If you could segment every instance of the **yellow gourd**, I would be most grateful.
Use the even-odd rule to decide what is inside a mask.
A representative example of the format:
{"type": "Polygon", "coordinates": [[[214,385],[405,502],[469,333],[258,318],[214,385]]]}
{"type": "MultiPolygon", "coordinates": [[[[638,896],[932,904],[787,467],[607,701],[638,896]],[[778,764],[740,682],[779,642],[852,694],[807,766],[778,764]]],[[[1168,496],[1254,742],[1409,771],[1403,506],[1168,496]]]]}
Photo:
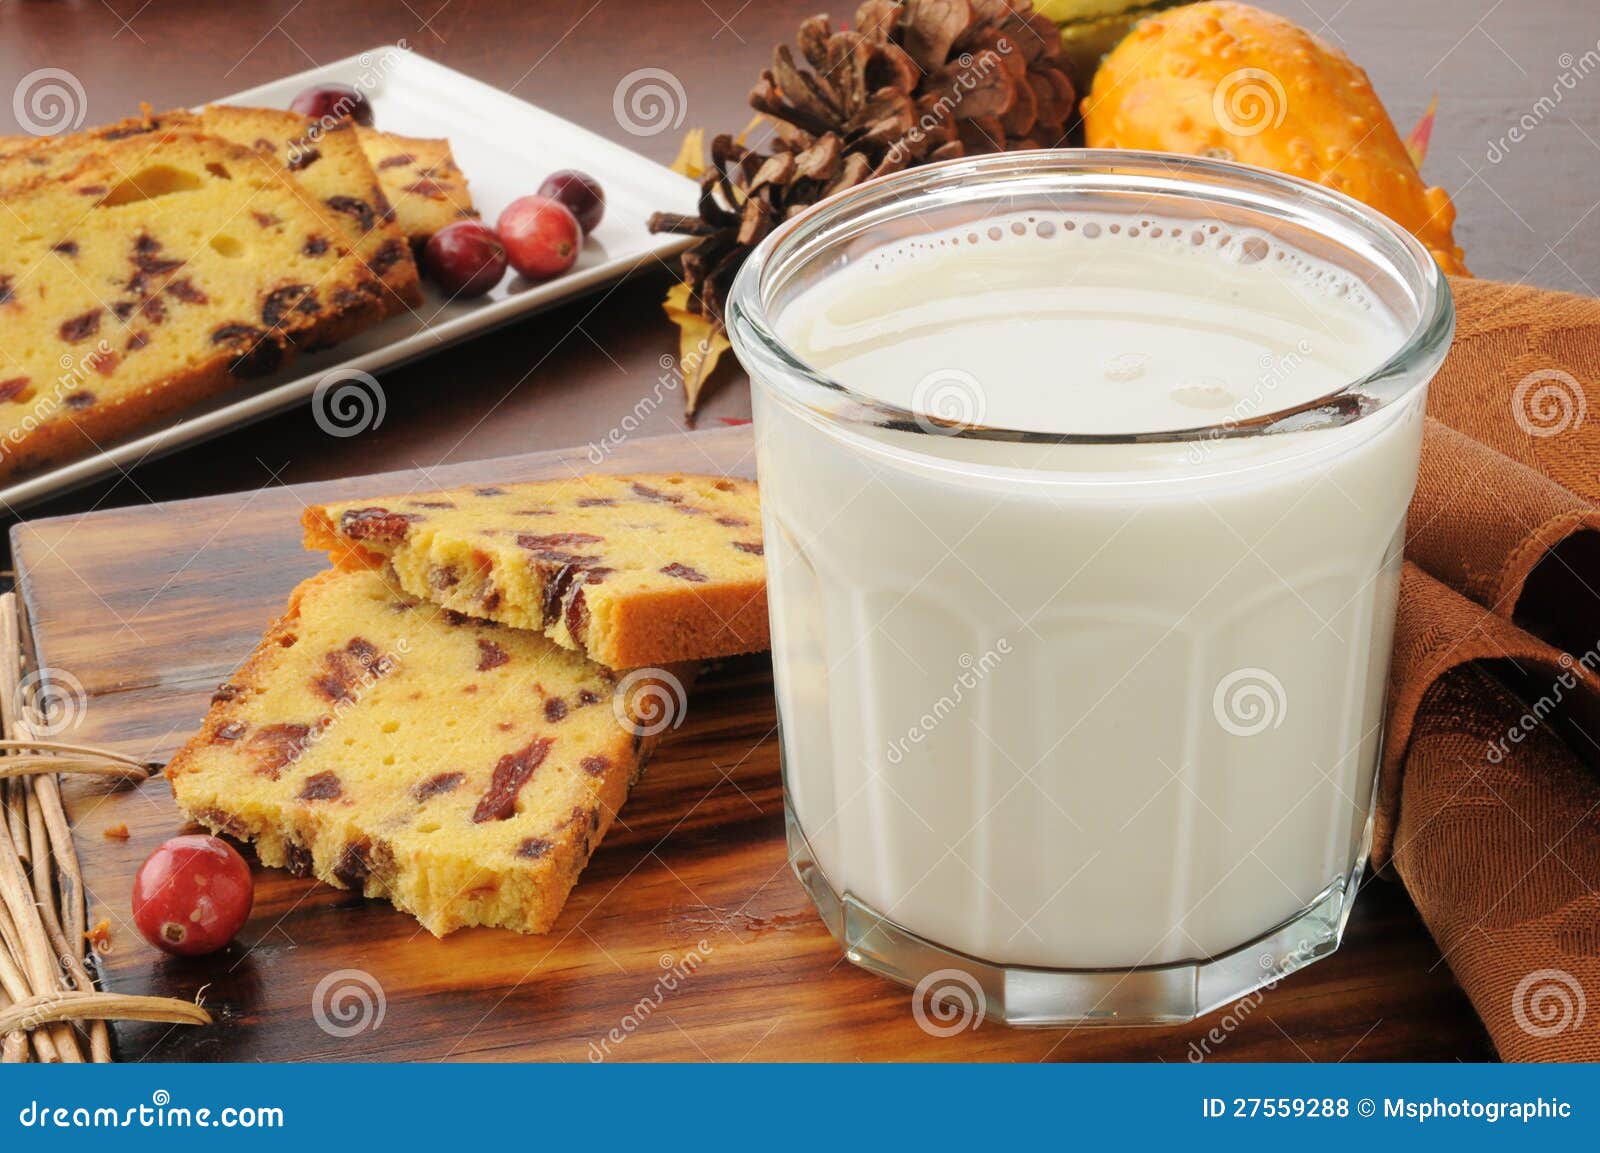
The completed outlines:
{"type": "Polygon", "coordinates": [[[1207,2],[1172,9],[1144,20],[1102,61],[1084,104],[1086,143],[1091,147],[1137,149],[1222,157],[1295,175],[1338,190],[1386,214],[1418,238],[1448,273],[1467,274],[1463,252],[1452,237],[1455,209],[1444,189],[1426,186],[1365,73],[1344,54],[1288,20],[1241,3],[1207,2]]]}

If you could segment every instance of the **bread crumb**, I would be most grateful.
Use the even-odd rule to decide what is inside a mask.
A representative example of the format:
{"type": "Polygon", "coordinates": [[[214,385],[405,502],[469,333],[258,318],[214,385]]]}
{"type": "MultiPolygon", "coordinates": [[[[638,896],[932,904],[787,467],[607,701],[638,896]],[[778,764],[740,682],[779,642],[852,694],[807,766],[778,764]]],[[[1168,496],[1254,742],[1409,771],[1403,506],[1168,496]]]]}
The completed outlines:
{"type": "Polygon", "coordinates": [[[108,919],[102,919],[83,935],[85,940],[95,952],[103,953],[109,951],[111,940],[111,927],[108,919]]]}
{"type": "Polygon", "coordinates": [[[103,831],[103,835],[108,839],[126,841],[131,837],[127,826],[125,823],[115,825],[106,827],[103,831]]]}

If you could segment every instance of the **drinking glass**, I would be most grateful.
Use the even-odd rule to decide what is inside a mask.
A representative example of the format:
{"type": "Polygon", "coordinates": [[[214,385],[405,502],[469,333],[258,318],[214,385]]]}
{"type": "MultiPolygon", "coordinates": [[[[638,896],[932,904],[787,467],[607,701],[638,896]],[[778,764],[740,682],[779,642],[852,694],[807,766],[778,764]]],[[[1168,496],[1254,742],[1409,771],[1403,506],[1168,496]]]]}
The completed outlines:
{"type": "MultiPolygon", "coordinates": [[[[1454,332],[1449,287],[1426,251],[1394,223],[1334,190],[1225,161],[1130,152],[1055,150],[955,160],[872,181],[826,201],[776,229],[745,262],[725,308],[731,341],[752,382],[790,861],[827,925],[853,963],[1014,1024],[1183,1021],[1232,1002],[1337,948],[1368,857],[1407,506],[1415,484],[1426,389],[1454,332]],[[957,379],[922,407],[897,407],[809,366],[778,334],[791,302],[872,253],[930,233],[1030,220],[1148,219],[1181,229],[1266,237],[1341,273],[1400,323],[1394,352],[1372,371],[1304,404],[1223,415],[1196,427],[1110,434],[991,426],[957,379]]],[[[1073,361],[1067,327],[1061,372],[1088,371],[1073,361]]]]}

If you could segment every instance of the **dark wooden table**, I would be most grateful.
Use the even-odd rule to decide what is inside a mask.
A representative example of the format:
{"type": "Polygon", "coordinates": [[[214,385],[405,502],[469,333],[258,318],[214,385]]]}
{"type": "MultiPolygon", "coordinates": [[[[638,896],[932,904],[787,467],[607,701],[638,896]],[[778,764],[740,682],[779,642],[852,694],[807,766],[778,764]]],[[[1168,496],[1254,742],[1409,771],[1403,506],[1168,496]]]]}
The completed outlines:
{"type": "MultiPolygon", "coordinates": [[[[192,105],[385,42],[399,41],[665,162],[676,153],[679,135],[631,136],[613,118],[612,94],[624,74],[644,66],[668,68],[688,93],[686,125],[735,130],[748,120],[745,95],[776,43],[790,38],[800,18],[828,7],[822,0],[393,0],[0,0],[0,98],[35,68],[65,68],[84,84],[91,123],[116,119],[147,101],[158,107],[192,105]]],[[[1438,93],[1439,113],[1426,175],[1456,196],[1459,237],[1477,274],[1593,293],[1600,270],[1600,11],[1591,0],[1262,0],[1340,45],[1366,67],[1404,132],[1438,93]]],[[[328,439],[302,409],[35,509],[44,515],[488,457],[581,443],[610,429],[652,387],[674,335],[658,309],[665,280],[649,276],[386,375],[388,413],[381,427],[352,439],[328,439]]],[[[1273,1029],[1252,1030],[1251,1058],[1485,1058],[1492,1051],[1402,892],[1380,881],[1356,909],[1349,949],[1327,964],[1342,970],[1310,1006],[1285,987],[1273,1029]]],[[[1078,1056],[1183,1059],[1137,1032],[1097,1034],[1078,1056]]],[[[749,415],[746,383],[730,365],[703,407],[702,427],[749,415]]],[[[640,435],[680,432],[682,415],[667,404],[648,413],[640,435]]],[[[9,99],[0,99],[0,133],[17,131],[9,99]]]]}

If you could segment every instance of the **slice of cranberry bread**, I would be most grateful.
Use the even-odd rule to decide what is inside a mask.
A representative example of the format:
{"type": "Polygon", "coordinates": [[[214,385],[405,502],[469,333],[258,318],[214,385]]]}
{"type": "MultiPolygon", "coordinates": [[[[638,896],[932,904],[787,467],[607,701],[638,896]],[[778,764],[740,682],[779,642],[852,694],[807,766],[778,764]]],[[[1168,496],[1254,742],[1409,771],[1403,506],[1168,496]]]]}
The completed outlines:
{"type": "Polygon", "coordinates": [[[174,132],[154,152],[140,138],[106,142],[70,170],[6,186],[0,224],[0,478],[84,454],[246,379],[275,371],[295,350],[331,344],[383,319],[383,286],[340,240],[338,227],[310,196],[253,152],[208,135],[174,132]]]}
{"type": "Polygon", "coordinates": [[[455,162],[448,140],[405,137],[358,126],[359,139],[396,214],[401,229],[418,249],[437,231],[458,220],[479,217],[468,192],[466,178],[455,162]]]}
{"type": "Polygon", "coordinates": [[[138,139],[153,157],[172,134],[205,132],[261,154],[268,162],[301,184],[336,223],[342,244],[364,260],[388,290],[385,303],[391,314],[422,302],[418,266],[349,120],[335,120],[329,125],[282,110],[213,105],[198,113],[182,110],[154,113],[147,108],[139,117],[65,136],[31,140],[8,149],[0,140],[0,183],[33,175],[65,172],[110,142],[138,139]]]}
{"type": "Polygon", "coordinates": [[[388,288],[390,312],[402,312],[422,302],[419,272],[407,239],[349,120],[339,119],[327,124],[284,111],[216,105],[205,108],[198,118],[205,130],[263,153],[296,178],[341,225],[343,240],[388,288]]]}
{"type": "Polygon", "coordinates": [[[472,620],[396,594],[375,572],[334,570],[305,581],[252,655],[218,692],[200,730],[169,763],[167,774],[181,809],[208,828],[254,843],[261,861],[390,901],[439,936],[464,926],[489,925],[542,934],[553,925],[577,877],[615,819],[654,742],[647,729],[614,706],[615,675],[540,636],[472,620]]]}
{"type": "Polygon", "coordinates": [[[621,476],[597,475],[542,482],[491,485],[310,507],[303,516],[307,547],[327,550],[339,566],[382,566],[403,591],[466,614],[538,631],[614,669],[634,668],[758,651],[769,646],[769,633],[758,493],[750,480],[676,474],[621,476]]]}

